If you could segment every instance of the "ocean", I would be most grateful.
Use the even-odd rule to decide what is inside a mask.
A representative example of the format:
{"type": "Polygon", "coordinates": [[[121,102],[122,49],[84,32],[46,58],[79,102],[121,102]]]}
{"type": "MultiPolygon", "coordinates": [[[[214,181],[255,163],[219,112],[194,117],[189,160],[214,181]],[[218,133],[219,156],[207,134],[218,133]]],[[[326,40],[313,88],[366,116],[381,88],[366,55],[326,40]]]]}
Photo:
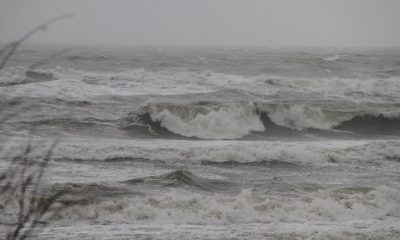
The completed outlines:
{"type": "Polygon", "coordinates": [[[41,158],[55,141],[44,177],[41,193],[45,197],[51,186],[68,191],[58,202],[76,202],[56,213],[46,226],[34,236],[38,239],[400,239],[400,49],[377,48],[341,49],[307,48],[300,49],[260,48],[152,47],[106,46],[67,46],[30,44],[22,47],[0,73],[0,99],[4,118],[0,126],[1,169],[6,169],[9,160],[29,143],[31,150],[28,156],[33,161],[41,158]]]}

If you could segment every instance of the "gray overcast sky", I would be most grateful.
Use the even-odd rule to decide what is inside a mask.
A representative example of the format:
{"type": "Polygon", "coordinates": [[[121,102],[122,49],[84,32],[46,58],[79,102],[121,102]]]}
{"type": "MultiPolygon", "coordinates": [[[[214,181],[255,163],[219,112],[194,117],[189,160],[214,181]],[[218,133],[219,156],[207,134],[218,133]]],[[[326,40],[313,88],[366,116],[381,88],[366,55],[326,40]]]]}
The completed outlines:
{"type": "Polygon", "coordinates": [[[211,45],[222,46],[226,45],[237,46],[400,46],[400,0],[0,0],[0,41],[8,41],[17,38],[33,27],[47,20],[64,13],[75,13],[77,17],[54,24],[47,32],[38,34],[30,40],[36,42],[45,42],[126,44],[149,45],[211,45]]]}

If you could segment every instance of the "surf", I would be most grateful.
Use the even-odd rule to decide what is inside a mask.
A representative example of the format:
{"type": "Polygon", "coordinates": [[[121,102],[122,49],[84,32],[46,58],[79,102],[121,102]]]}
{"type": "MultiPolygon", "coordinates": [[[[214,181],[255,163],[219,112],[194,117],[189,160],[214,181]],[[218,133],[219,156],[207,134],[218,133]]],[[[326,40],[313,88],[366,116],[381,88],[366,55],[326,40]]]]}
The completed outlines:
{"type": "Polygon", "coordinates": [[[243,101],[239,102],[184,102],[180,103],[164,102],[150,102],[124,117],[121,121],[121,125],[125,128],[131,128],[135,126],[147,126],[150,132],[161,136],[176,135],[192,138],[207,139],[240,139],[253,134],[276,136],[299,135],[306,133],[316,134],[321,133],[347,133],[363,135],[367,134],[386,135],[400,135],[398,128],[400,121],[400,112],[390,110],[374,111],[360,110],[354,111],[334,110],[317,106],[302,104],[286,104],[243,101]]]}

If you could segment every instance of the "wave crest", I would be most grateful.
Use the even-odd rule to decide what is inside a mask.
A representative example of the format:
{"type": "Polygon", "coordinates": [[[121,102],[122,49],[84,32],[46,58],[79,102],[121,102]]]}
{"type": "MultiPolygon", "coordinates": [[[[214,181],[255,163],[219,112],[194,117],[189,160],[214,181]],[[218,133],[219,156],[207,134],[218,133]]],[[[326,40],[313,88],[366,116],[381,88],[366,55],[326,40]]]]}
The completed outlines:
{"type": "Polygon", "coordinates": [[[284,136],[286,134],[305,134],[309,132],[318,134],[314,130],[334,132],[338,130],[344,130],[349,133],[366,134],[370,133],[388,135],[399,134],[398,127],[400,113],[395,111],[383,111],[379,112],[369,111],[343,111],[326,109],[322,107],[302,104],[282,104],[247,102],[202,102],[186,103],[150,102],[124,119],[123,127],[135,126],[139,124],[146,125],[151,128],[152,132],[165,137],[170,133],[186,137],[193,137],[205,139],[239,139],[255,132],[262,132],[268,135],[284,136]],[[366,127],[369,131],[359,131],[366,127]]]}
{"type": "Polygon", "coordinates": [[[350,113],[343,113],[324,110],[322,108],[303,105],[265,105],[260,107],[260,111],[267,113],[268,117],[277,125],[297,130],[301,130],[309,128],[324,130],[329,130],[343,122],[351,119],[355,116],[350,113]]]}
{"type": "Polygon", "coordinates": [[[242,103],[232,104],[231,103],[214,105],[200,105],[162,104],[152,103],[146,106],[146,110],[150,115],[151,119],[156,122],[160,122],[161,126],[166,128],[170,131],[177,134],[188,137],[195,137],[207,139],[235,139],[243,137],[253,131],[264,131],[265,128],[256,111],[256,107],[255,103],[243,102],[242,103]]]}

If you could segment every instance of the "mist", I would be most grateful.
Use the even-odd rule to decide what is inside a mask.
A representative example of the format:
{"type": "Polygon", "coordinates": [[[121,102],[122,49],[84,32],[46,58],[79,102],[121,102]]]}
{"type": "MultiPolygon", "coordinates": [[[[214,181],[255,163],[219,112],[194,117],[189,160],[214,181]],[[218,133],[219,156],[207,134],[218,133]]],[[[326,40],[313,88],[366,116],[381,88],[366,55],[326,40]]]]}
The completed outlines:
{"type": "Polygon", "coordinates": [[[74,18],[60,22],[53,26],[45,34],[38,34],[32,38],[31,42],[90,44],[166,45],[237,46],[361,46],[400,46],[400,29],[397,25],[400,21],[400,1],[394,0],[300,0],[296,1],[286,0],[204,0],[200,1],[188,0],[168,0],[164,1],[150,0],[120,0],[116,1],[96,0],[79,1],[45,0],[28,1],[18,0],[2,0],[0,4],[0,41],[10,41],[17,38],[35,26],[58,15],[69,13],[75,14],[74,18]]]}

